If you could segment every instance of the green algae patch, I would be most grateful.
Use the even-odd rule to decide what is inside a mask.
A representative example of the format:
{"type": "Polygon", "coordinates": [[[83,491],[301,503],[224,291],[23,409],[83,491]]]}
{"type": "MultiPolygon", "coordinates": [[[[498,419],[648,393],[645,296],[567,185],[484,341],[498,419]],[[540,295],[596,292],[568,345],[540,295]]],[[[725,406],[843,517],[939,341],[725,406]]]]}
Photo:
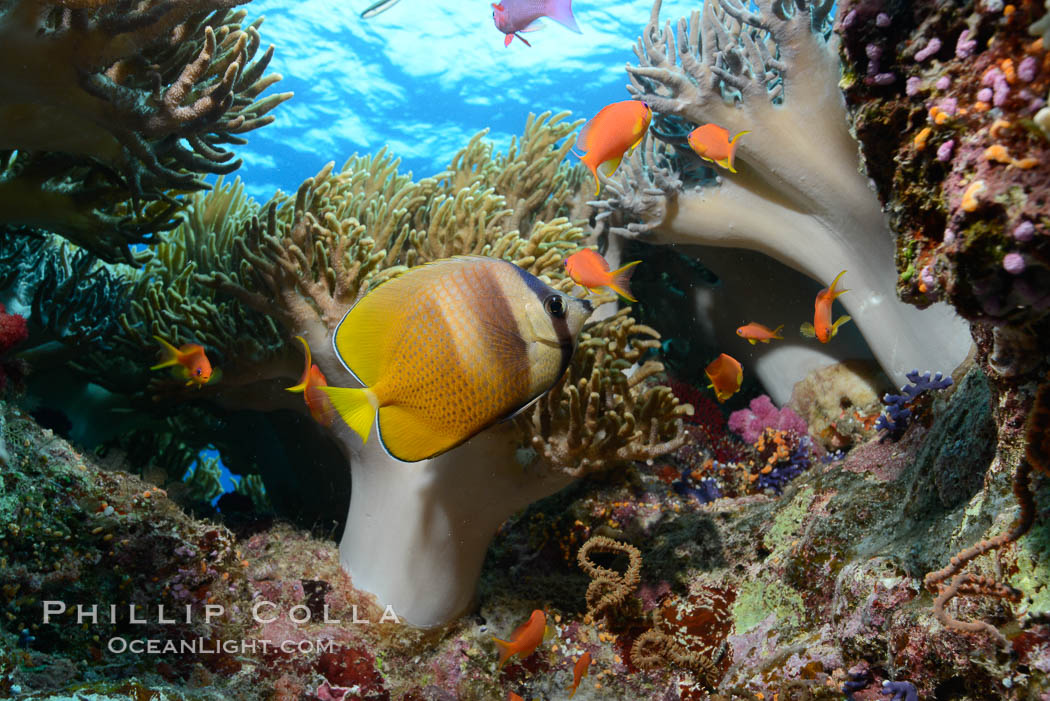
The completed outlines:
{"type": "Polygon", "coordinates": [[[1031,599],[1027,609],[1035,614],[1050,611],[1050,561],[1050,528],[1045,524],[1037,524],[1031,532],[1018,541],[1016,552],[1016,573],[1009,577],[1009,583],[1024,593],[1026,599],[1031,599]]]}
{"type": "Polygon", "coordinates": [[[797,538],[801,527],[809,514],[809,509],[814,499],[815,493],[812,487],[808,487],[795,495],[790,504],[779,510],[770,528],[763,536],[763,543],[774,555],[790,547],[793,540],[797,538]]]}
{"type": "Polygon", "coordinates": [[[744,584],[739,588],[736,601],[732,609],[736,634],[746,633],[773,614],[778,622],[778,628],[800,626],[804,610],[804,604],[800,593],[779,581],[768,582],[752,581],[744,584]]]}

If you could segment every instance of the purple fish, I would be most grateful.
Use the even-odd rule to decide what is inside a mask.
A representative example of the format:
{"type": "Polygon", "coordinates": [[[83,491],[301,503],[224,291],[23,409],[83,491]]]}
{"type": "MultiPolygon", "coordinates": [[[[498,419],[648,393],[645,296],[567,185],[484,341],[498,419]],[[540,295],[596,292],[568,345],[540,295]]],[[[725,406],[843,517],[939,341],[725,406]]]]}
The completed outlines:
{"type": "Polygon", "coordinates": [[[539,18],[548,17],[577,33],[581,33],[572,13],[571,4],[572,0],[501,0],[500,4],[493,4],[493,19],[497,28],[506,35],[505,46],[509,46],[515,36],[528,46],[532,46],[518,33],[533,31],[540,29],[539,18]]]}

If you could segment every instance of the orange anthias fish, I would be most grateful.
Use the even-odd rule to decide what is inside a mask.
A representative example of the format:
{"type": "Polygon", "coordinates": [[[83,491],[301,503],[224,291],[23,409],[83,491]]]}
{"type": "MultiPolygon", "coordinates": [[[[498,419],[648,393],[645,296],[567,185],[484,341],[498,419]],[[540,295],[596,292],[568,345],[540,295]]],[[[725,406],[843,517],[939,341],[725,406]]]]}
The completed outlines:
{"type": "Polygon", "coordinates": [[[600,183],[597,173],[599,168],[607,177],[615,172],[624,155],[635,148],[645,135],[652,118],[652,110],[645,101],[629,100],[610,104],[600,110],[582,129],[577,140],[576,148],[584,154],[580,158],[583,163],[594,175],[596,182],[595,196],[600,192],[600,183]]]}
{"type": "Polygon", "coordinates": [[[688,143],[692,148],[702,159],[713,162],[733,173],[737,172],[733,165],[738,140],[743,134],[751,133],[744,130],[729,140],[729,132],[724,128],[712,123],[699,126],[688,135],[688,143]]]}
{"type": "Polygon", "coordinates": [[[753,345],[760,342],[767,343],[771,340],[784,340],[780,333],[783,328],[783,324],[772,330],[756,322],[752,322],[748,324],[740,327],[736,331],[737,335],[748,340],[753,345]]]}
{"type": "Polygon", "coordinates": [[[546,618],[543,610],[534,610],[528,621],[513,631],[510,641],[506,641],[492,637],[500,650],[500,658],[498,672],[511,656],[518,655],[520,659],[524,659],[533,653],[543,641],[546,629],[546,618]]]}
{"type": "Polygon", "coordinates": [[[729,355],[723,353],[706,367],[705,372],[711,383],[708,387],[715,389],[717,400],[721,403],[726,401],[738,391],[742,383],[742,367],[740,363],[729,355]]]}
{"type": "Polygon", "coordinates": [[[299,384],[285,389],[289,392],[303,392],[305,402],[314,420],[326,426],[330,426],[333,422],[335,414],[331,402],[328,397],[320,388],[328,385],[326,378],[318,366],[312,363],[311,350],[305,339],[300,336],[295,336],[305,347],[305,368],[299,384]]]}
{"type": "Polygon", "coordinates": [[[507,701],[524,701],[524,698],[512,691],[509,692],[507,701]]]}
{"type": "Polygon", "coordinates": [[[633,261],[611,272],[608,262],[598,253],[591,249],[583,249],[568,257],[565,261],[566,270],[574,282],[594,293],[605,286],[633,303],[637,301],[632,295],[629,286],[630,277],[633,272],[633,267],[642,261],[633,261]]]}
{"type": "Polygon", "coordinates": [[[176,371],[177,375],[186,380],[186,386],[195,385],[199,388],[213,380],[213,369],[203,347],[198,344],[188,343],[176,348],[164,339],[154,334],[155,339],[162,345],[165,351],[165,356],[161,362],[151,367],[151,371],[167,367],[173,367],[176,371]]]}
{"type": "Polygon", "coordinates": [[[587,673],[591,660],[591,656],[590,652],[585,652],[576,662],[574,668],[574,680],[570,690],[569,698],[573,697],[582,679],[587,673]]]}
{"type": "Polygon", "coordinates": [[[493,3],[493,20],[497,28],[505,34],[504,46],[508,48],[515,36],[527,46],[532,46],[518,33],[535,31],[542,28],[539,18],[548,17],[576,33],[582,33],[576,23],[571,6],[572,0],[501,0],[499,4],[493,3]]]}
{"type": "Polygon", "coordinates": [[[843,324],[851,320],[851,316],[843,315],[832,323],[831,307],[835,299],[849,290],[837,290],[836,286],[840,279],[847,271],[843,270],[834,280],[830,287],[823,289],[816,295],[814,319],[813,325],[807,322],[801,325],[800,332],[807,337],[815,337],[822,343],[826,343],[837,334],[838,328],[843,324]]]}

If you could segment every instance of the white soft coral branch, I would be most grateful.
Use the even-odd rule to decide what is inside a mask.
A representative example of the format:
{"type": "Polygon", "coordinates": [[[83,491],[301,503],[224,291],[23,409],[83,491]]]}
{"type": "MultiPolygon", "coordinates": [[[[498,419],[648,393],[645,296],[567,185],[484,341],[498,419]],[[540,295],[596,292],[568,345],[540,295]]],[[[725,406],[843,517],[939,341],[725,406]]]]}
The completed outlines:
{"type": "Polygon", "coordinates": [[[650,20],[635,50],[641,65],[629,68],[631,93],[662,115],[673,115],[698,125],[713,122],[733,132],[751,130],[737,143],[737,174],[726,174],[715,187],[669,190],[667,175],[657,184],[651,167],[642,161],[654,151],[642,149],[614,192],[639,207],[638,214],[652,218],[632,230],[652,232],[657,241],[746,248],[767,254],[826,285],[843,269],[850,270],[844,281],[853,292],[840,298],[862,331],[878,361],[894,380],[902,383],[906,372],[917,367],[952,367],[964,358],[969,347],[968,327],[942,304],[922,312],[899,301],[895,292],[894,241],[874,191],[862,173],[858,148],[850,133],[844,102],[838,87],[839,69],[835,37],[823,38],[828,4],[789,5],[759,0],[757,15],[733,0],[709,0],[701,13],[659,29],[660,0],[655,1],[650,20]],[[668,202],[660,206],[652,188],[658,184],[668,202]],[[626,191],[640,188],[642,194],[632,196],[626,191]]]}

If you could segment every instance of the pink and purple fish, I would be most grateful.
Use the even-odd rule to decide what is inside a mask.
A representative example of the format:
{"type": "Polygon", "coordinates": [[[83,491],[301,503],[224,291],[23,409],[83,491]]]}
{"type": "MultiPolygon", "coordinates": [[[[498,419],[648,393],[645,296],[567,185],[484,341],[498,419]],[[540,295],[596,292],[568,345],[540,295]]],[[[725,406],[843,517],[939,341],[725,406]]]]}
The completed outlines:
{"type": "Polygon", "coordinates": [[[541,24],[538,20],[542,17],[548,17],[576,33],[582,33],[577,25],[571,9],[571,0],[502,0],[497,4],[493,3],[493,19],[497,28],[506,35],[504,43],[508,47],[515,36],[528,46],[532,46],[519,33],[535,31],[541,28],[541,24]]]}

